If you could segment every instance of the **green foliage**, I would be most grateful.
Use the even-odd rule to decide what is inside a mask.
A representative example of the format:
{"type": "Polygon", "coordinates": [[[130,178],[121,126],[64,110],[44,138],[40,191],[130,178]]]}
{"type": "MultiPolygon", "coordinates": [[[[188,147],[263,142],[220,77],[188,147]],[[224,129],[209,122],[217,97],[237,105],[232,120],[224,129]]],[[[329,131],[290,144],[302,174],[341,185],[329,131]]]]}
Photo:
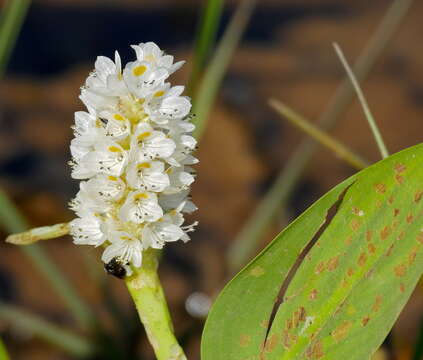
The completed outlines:
{"type": "Polygon", "coordinates": [[[9,360],[10,358],[7,351],[5,346],[2,340],[0,338],[0,360],[9,360]]]}
{"type": "Polygon", "coordinates": [[[191,96],[193,91],[194,92],[202,72],[203,72],[207,59],[214,44],[223,8],[224,0],[208,0],[204,7],[196,36],[191,76],[188,87],[188,92],[191,96]]]}
{"type": "Polygon", "coordinates": [[[368,359],[383,341],[413,290],[423,270],[423,237],[422,226],[423,204],[423,143],[396,154],[358,173],[332,189],[275,238],[268,246],[227,285],[212,308],[203,334],[202,360],[248,360],[341,359],[357,360],[368,359]]]}

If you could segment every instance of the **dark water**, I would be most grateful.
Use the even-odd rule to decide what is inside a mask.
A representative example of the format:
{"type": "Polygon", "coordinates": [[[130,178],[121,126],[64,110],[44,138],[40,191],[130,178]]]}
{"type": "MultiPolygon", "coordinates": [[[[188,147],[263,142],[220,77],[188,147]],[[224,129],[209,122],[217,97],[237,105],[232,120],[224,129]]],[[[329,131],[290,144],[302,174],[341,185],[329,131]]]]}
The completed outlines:
{"type": "MultiPolygon", "coordinates": [[[[128,45],[149,41],[157,42],[163,48],[188,47],[192,46],[200,8],[178,6],[154,10],[128,9],[110,5],[99,8],[50,6],[39,4],[33,4],[29,11],[10,63],[8,71],[15,74],[28,74],[38,76],[54,75],[80,63],[93,61],[97,55],[112,56],[116,48],[126,60],[132,55],[128,45]]],[[[311,5],[306,7],[302,6],[257,7],[246,33],[244,41],[270,45],[277,28],[279,30],[293,22],[316,16],[340,17],[346,15],[346,9],[341,5],[311,5]]],[[[221,34],[234,9],[227,9],[223,15],[219,34],[221,34]]]]}

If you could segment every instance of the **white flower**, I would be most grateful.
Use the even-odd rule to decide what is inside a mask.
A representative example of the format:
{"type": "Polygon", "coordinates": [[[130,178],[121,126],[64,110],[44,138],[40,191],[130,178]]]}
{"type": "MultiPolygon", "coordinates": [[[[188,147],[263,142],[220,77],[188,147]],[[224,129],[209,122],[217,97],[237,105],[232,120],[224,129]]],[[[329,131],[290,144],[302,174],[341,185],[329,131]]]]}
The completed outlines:
{"type": "Polygon", "coordinates": [[[127,152],[117,143],[107,139],[105,139],[101,142],[99,142],[94,145],[94,150],[89,152],[81,158],[80,163],[87,169],[97,173],[101,173],[114,176],[121,176],[127,161],[127,152]]]}
{"type": "Polygon", "coordinates": [[[133,273],[131,267],[139,267],[142,263],[142,252],[149,248],[161,249],[167,242],[190,240],[187,233],[192,232],[196,223],[185,227],[182,213],[197,210],[189,196],[190,187],[195,179],[193,170],[188,166],[199,162],[192,154],[196,147],[196,141],[191,135],[195,127],[190,121],[191,102],[189,98],[183,95],[184,86],[172,86],[166,79],[185,62],[174,63],[173,56],[167,55],[155,43],[149,42],[132,46],[136,54],[136,59],[122,67],[120,56],[116,51],[114,61],[103,56],[97,58],[94,69],[81,89],[80,98],[87,108],[87,112],[79,111],[75,113],[74,138],[70,144],[72,177],[81,180],[79,191],[69,206],[79,217],[71,222],[71,232],[75,244],[85,244],[105,247],[102,257],[108,272],[119,277],[133,273]]]}
{"type": "Polygon", "coordinates": [[[157,192],[162,192],[170,183],[168,175],[164,173],[164,163],[160,161],[152,161],[150,162],[133,162],[129,167],[127,174],[127,181],[130,186],[134,188],[148,191],[157,192]]]}
{"type": "Polygon", "coordinates": [[[130,263],[136,267],[140,267],[142,262],[142,253],[143,247],[141,242],[130,234],[129,233],[120,231],[121,232],[112,232],[108,240],[112,243],[106,248],[102,255],[102,259],[105,263],[109,263],[112,259],[117,258],[121,260],[123,264],[130,263]]]}
{"type": "Polygon", "coordinates": [[[156,194],[147,192],[140,191],[136,191],[129,194],[125,202],[121,208],[119,214],[121,220],[126,221],[130,221],[134,223],[138,224],[146,222],[152,222],[157,220],[163,216],[163,209],[159,206],[156,194]]]}
{"type": "Polygon", "coordinates": [[[141,123],[137,128],[133,140],[133,145],[134,151],[138,151],[138,160],[142,161],[146,161],[151,160],[158,158],[166,158],[171,156],[175,149],[176,145],[174,141],[166,136],[162,131],[155,130],[149,125],[145,123],[141,123]]]}
{"type": "Polygon", "coordinates": [[[132,45],[131,47],[135,50],[138,61],[145,61],[159,67],[163,67],[167,69],[170,74],[174,72],[180,68],[186,61],[180,61],[174,64],[173,63],[173,56],[168,55],[164,54],[162,50],[153,42],[148,42],[146,43],[141,43],[138,45],[132,45]]]}
{"type": "Polygon", "coordinates": [[[166,124],[173,119],[181,119],[188,115],[191,108],[191,104],[188,97],[180,96],[184,89],[184,86],[176,86],[169,89],[169,84],[167,84],[157,89],[147,100],[145,106],[146,112],[149,116],[151,120],[158,124],[166,124]]]}
{"type": "Polygon", "coordinates": [[[87,215],[83,217],[75,219],[70,223],[70,234],[73,236],[75,244],[92,245],[96,246],[100,246],[105,241],[106,237],[104,230],[104,226],[99,218],[93,215],[87,215]]]}
{"type": "Polygon", "coordinates": [[[170,216],[166,215],[160,219],[156,222],[145,225],[142,231],[142,240],[144,244],[150,247],[157,249],[161,249],[166,242],[173,242],[181,239],[185,234],[183,230],[179,226],[174,224],[170,216]]]}

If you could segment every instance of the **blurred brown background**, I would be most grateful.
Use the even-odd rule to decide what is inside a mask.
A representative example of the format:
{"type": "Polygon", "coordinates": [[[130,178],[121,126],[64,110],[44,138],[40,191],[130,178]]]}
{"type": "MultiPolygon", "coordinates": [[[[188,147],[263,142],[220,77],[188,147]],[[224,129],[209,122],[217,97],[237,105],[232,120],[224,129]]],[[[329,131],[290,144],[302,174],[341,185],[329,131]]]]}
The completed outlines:
{"type": "MultiPolygon", "coordinates": [[[[351,61],[358,56],[390,4],[391,0],[355,1],[323,0],[260,0],[222,86],[199,151],[198,177],[193,190],[193,197],[200,210],[191,217],[200,221],[200,226],[188,245],[175,244],[168,246],[161,270],[178,334],[182,336],[190,359],[199,359],[198,352],[202,321],[192,317],[185,311],[185,300],[195,290],[212,296],[220,289],[227,276],[224,252],[304,135],[279,118],[266,104],[270,96],[279,98],[310,119],[317,119],[328,103],[344,73],[331,46],[332,41],[338,41],[351,61]]],[[[34,227],[72,220],[72,214],[65,205],[77,191],[77,182],[71,179],[68,165],[73,112],[83,109],[78,99],[79,90],[98,55],[111,56],[116,48],[127,62],[132,54],[128,45],[152,40],[177,58],[187,60],[187,64],[173,79],[174,83],[185,84],[189,77],[193,38],[202,1],[195,0],[118,1],[78,0],[37,0],[31,6],[5,77],[0,84],[0,182],[34,227]]],[[[366,95],[390,151],[394,152],[423,141],[423,51],[421,45],[423,34],[423,1],[414,1],[413,7],[364,85],[366,95]]],[[[121,281],[105,277],[96,250],[77,247],[67,237],[42,244],[91,305],[113,336],[120,337],[104,304],[104,286],[128,314],[133,306],[121,281]],[[89,271],[98,270],[106,285],[95,285],[89,271]]],[[[0,295],[2,299],[23,306],[44,317],[69,327],[76,326],[60,300],[19,249],[1,242],[0,247],[0,295]]],[[[289,210],[263,239],[263,245],[275,235],[287,221],[297,215],[332,186],[355,171],[327,150],[322,149],[317,152],[291,197],[289,210]]],[[[387,359],[409,359],[423,315],[423,289],[420,284],[385,346],[387,359]]],[[[379,154],[359,105],[355,101],[331,133],[371,161],[378,161],[379,154]]],[[[0,328],[13,360],[71,359],[60,351],[1,321],[0,328]]],[[[151,360],[152,354],[140,329],[130,344],[151,360]]],[[[227,1],[221,28],[225,26],[237,1],[227,1]]]]}

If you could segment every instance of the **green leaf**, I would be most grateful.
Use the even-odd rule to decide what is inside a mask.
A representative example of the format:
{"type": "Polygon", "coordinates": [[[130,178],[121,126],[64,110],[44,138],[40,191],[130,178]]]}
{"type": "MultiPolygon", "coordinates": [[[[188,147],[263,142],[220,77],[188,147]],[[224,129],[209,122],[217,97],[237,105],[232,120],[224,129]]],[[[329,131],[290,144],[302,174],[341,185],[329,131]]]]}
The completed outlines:
{"type": "Polygon", "coordinates": [[[423,202],[423,143],[391,156],[344,181],[326,194],[283,231],[248,265],[226,286],[213,306],[206,324],[202,341],[202,360],[249,360],[342,359],[348,354],[348,360],[368,359],[383,341],[412,292],[423,270],[423,234],[422,230],[423,202]],[[279,306],[278,295],[283,300],[279,306]]]}

